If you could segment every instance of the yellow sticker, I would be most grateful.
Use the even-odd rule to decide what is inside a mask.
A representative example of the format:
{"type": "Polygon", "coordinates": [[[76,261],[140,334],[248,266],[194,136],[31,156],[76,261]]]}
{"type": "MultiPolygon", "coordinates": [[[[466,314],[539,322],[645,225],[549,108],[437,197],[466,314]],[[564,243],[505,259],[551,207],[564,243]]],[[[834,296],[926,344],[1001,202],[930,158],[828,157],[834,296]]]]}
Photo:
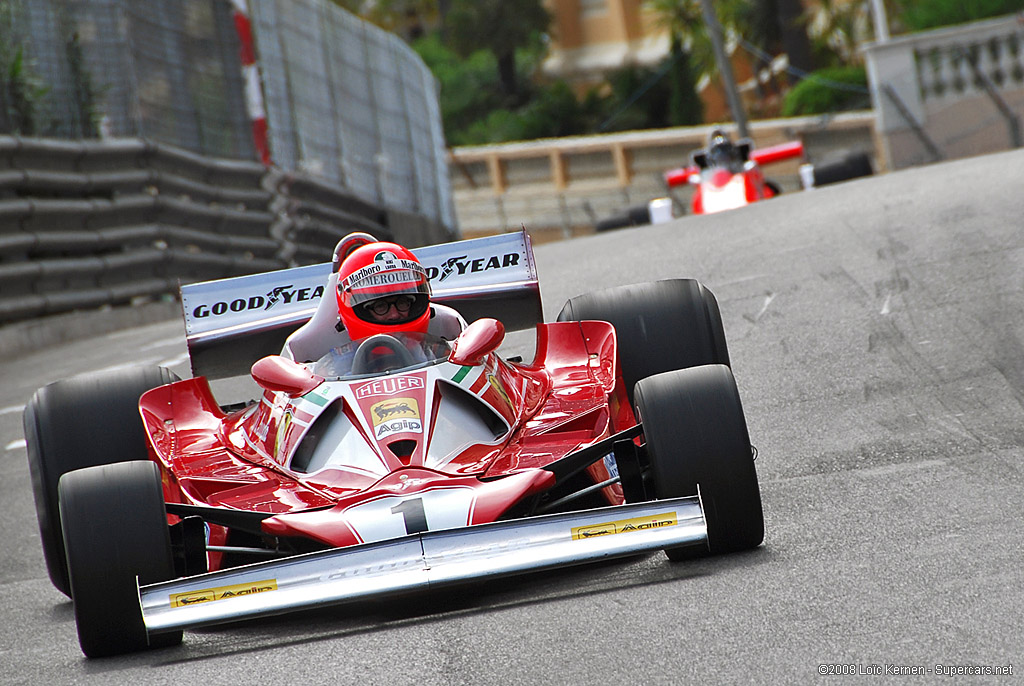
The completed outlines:
{"type": "Polygon", "coordinates": [[[277,583],[275,579],[271,579],[251,583],[197,590],[183,593],[174,594],[170,596],[171,607],[185,607],[205,602],[209,602],[277,590],[277,583]]]}
{"type": "Polygon", "coordinates": [[[642,517],[571,528],[573,540],[582,540],[599,536],[626,533],[634,531],[654,529],[678,525],[676,512],[670,512],[642,517]]]}
{"type": "Polygon", "coordinates": [[[487,379],[492,387],[500,396],[509,407],[514,409],[513,404],[508,394],[498,378],[492,374],[488,374],[487,379]]]}
{"type": "Polygon", "coordinates": [[[378,426],[383,422],[398,419],[420,419],[418,404],[415,398],[403,397],[399,397],[379,402],[371,406],[372,418],[374,426],[378,426]]]}

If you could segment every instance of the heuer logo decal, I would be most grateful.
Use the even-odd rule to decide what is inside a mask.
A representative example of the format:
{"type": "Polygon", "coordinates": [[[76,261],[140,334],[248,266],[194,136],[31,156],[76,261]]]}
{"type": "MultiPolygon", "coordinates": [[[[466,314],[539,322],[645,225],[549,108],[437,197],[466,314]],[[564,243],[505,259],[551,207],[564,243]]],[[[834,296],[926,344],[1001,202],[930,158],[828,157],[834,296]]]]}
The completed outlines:
{"type": "Polygon", "coordinates": [[[246,584],[218,587],[174,594],[170,595],[170,603],[172,608],[185,607],[206,602],[211,602],[277,590],[278,586],[275,579],[269,579],[246,584]]]}
{"type": "Polygon", "coordinates": [[[438,267],[427,267],[426,271],[429,279],[443,281],[455,273],[461,275],[480,272],[492,269],[499,269],[517,266],[521,257],[519,253],[507,253],[503,255],[492,255],[488,257],[481,257],[470,260],[467,255],[449,258],[438,267]]]}
{"type": "Polygon", "coordinates": [[[572,528],[572,540],[581,540],[604,535],[612,535],[636,531],[654,529],[670,526],[674,526],[678,524],[676,513],[672,512],[643,517],[614,521],[598,524],[572,528]]]}
{"type": "Polygon", "coordinates": [[[196,306],[191,313],[194,318],[202,318],[261,309],[268,310],[280,302],[287,304],[316,300],[323,295],[324,287],[294,289],[292,285],[276,286],[265,295],[254,295],[247,298],[237,298],[230,301],[220,301],[212,304],[202,303],[196,306]]]}
{"type": "Polygon", "coordinates": [[[423,378],[412,376],[410,377],[403,377],[387,378],[374,381],[355,387],[354,391],[357,398],[364,398],[376,395],[390,395],[412,389],[419,389],[424,388],[423,378]]]}
{"type": "Polygon", "coordinates": [[[418,404],[415,398],[402,397],[387,400],[379,402],[371,406],[371,410],[374,426],[378,425],[384,421],[394,419],[420,419],[418,404]]]}

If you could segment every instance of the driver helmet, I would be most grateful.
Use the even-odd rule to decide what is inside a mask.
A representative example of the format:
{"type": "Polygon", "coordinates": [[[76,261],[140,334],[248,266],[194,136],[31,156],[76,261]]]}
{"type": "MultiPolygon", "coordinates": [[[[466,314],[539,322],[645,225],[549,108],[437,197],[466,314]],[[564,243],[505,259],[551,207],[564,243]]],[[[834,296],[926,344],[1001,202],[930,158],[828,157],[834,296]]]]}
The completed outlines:
{"type": "Polygon", "coordinates": [[[429,323],[430,284],[426,272],[412,252],[396,243],[375,242],[358,247],[346,256],[341,264],[338,275],[337,300],[340,319],[353,341],[375,334],[410,331],[426,333],[429,323]]]}
{"type": "Polygon", "coordinates": [[[735,148],[732,142],[726,133],[720,129],[716,129],[711,132],[709,137],[707,158],[710,166],[730,167],[736,158],[735,148]]]}

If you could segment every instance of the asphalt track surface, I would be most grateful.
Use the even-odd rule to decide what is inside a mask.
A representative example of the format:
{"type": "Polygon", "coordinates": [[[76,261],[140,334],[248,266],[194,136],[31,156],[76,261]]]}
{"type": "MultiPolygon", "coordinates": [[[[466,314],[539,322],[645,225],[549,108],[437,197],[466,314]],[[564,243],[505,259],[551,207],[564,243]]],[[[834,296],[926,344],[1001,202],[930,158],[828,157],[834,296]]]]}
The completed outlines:
{"type": "MultiPolygon", "coordinates": [[[[611,285],[683,275],[704,281],[719,300],[757,460],[767,525],[766,544],[754,552],[674,564],[659,553],[400,600],[322,610],[187,633],[182,647],[96,661],[84,660],[77,645],[71,604],[48,584],[40,551],[21,429],[21,408],[37,386],[69,375],[126,363],[160,363],[186,373],[181,323],[169,321],[0,361],[0,684],[416,684],[681,684],[698,678],[715,683],[847,683],[851,676],[819,676],[819,670],[877,672],[857,682],[1008,683],[1024,674],[1024,478],[1024,152],[1011,152],[868,178],[777,199],[733,212],[538,246],[535,251],[549,320],[570,295],[611,285]],[[943,676],[942,668],[1012,665],[1012,677],[943,676]],[[886,676],[918,666],[924,676],[886,676]]],[[[530,336],[516,333],[505,344],[507,355],[531,350],[530,336]]]]}

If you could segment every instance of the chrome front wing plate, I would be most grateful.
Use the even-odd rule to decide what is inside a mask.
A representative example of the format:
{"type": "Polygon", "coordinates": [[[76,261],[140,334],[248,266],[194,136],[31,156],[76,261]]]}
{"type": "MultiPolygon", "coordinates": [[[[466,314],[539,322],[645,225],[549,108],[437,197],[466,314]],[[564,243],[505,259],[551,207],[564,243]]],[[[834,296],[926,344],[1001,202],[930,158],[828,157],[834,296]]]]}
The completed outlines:
{"type": "Polygon", "coordinates": [[[207,626],[226,622],[399,594],[477,579],[496,577],[577,564],[682,545],[707,545],[706,524],[699,496],[692,496],[428,532],[385,541],[323,551],[144,586],[139,589],[144,623],[149,634],[207,626]]]}

